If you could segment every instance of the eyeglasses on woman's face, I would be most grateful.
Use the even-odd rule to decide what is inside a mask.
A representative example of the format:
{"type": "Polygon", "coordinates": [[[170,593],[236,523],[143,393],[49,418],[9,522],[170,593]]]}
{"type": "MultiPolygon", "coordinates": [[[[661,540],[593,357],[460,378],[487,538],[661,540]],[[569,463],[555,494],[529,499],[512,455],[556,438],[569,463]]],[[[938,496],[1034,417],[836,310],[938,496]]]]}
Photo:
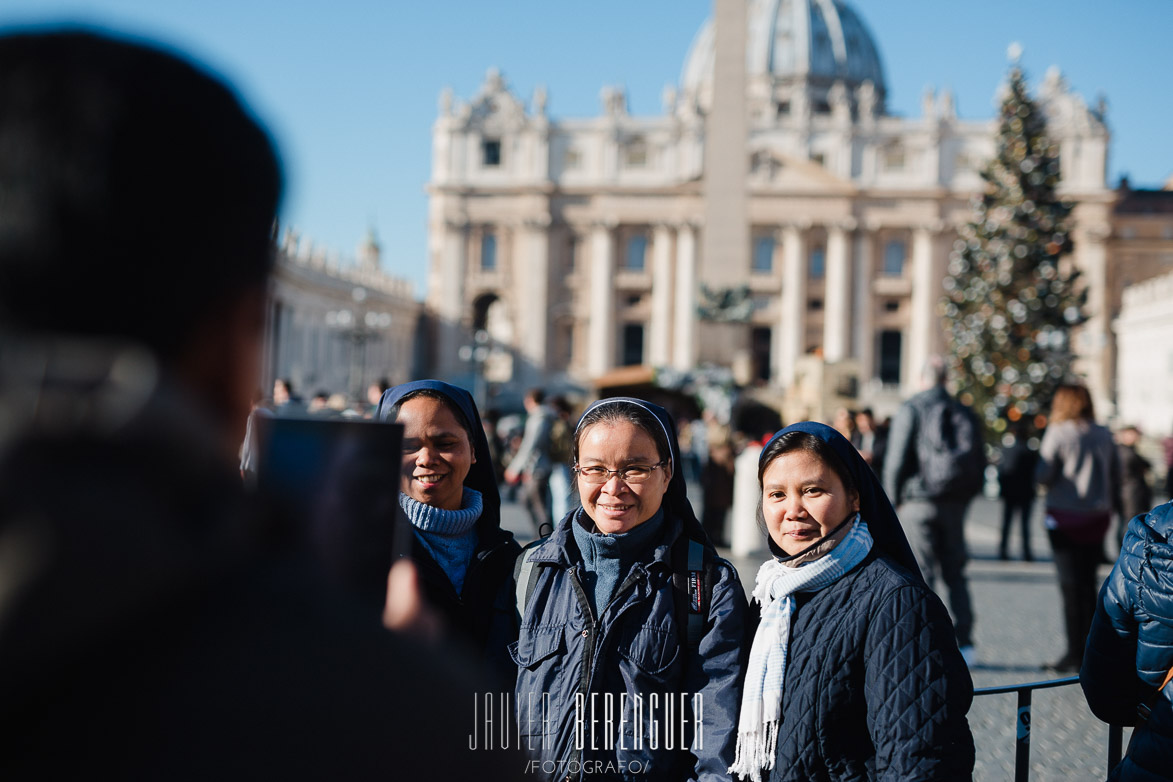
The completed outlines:
{"type": "Polygon", "coordinates": [[[648,480],[656,469],[667,465],[666,460],[657,463],[648,465],[642,464],[634,464],[612,470],[599,465],[583,467],[576,465],[575,470],[581,480],[588,484],[597,485],[607,483],[612,475],[616,475],[624,482],[630,484],[639,484],[648,480]]]}

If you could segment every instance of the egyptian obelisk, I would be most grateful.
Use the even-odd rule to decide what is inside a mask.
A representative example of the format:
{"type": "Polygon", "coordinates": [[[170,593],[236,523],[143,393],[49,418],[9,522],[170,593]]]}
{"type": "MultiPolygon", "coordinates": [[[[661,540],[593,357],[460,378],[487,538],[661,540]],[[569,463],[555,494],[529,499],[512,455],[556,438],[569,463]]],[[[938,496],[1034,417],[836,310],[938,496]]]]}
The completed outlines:
{"type": "MultiPolygon", "coordinates": [[[[704,205],[699,281],[711,291],[735,288],[748,282],[750,240],[749,233],[747,183],[748,169],[746,91],[747,0],[714,0],[714,60],[711,107],[705,122],[703,185],[704,205]]],[[[742,323],[722,323],[708,322],[699,329],[699,362],[731,366],[740,383],[749,380],[749,325],[742,323]]]]}

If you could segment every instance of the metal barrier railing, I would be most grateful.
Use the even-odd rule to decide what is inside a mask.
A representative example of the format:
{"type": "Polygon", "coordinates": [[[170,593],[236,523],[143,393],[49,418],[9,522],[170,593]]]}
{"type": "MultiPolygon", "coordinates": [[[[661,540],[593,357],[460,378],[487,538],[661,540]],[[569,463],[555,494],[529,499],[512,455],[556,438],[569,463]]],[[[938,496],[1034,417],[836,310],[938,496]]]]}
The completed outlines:
{"type": "MultiPolygon", "coordinates": [[[[1016,729],[1015,782],[1028,782],[1030,767],[1030,743],[1032,694],[1034,690],[1062,687],[1079,683],[1079,676],[1074,676],[1053,680],[979,688],[974,691],[974,696],[1014,693],[1018,694],[1016,729]]],[[[1109,773],[1120,761],[1122,754],[1123,727],[1119,725],[1109,725],[1107,772],[1109,773]]]]}

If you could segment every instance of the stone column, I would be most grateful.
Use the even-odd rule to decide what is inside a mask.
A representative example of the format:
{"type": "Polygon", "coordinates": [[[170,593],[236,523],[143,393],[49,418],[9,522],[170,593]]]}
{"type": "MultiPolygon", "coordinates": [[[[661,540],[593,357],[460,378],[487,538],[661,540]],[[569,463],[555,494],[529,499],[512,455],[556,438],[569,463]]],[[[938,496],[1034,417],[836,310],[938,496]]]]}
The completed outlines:
{"type": "Polygon", "coordinates": [[[1112,371],[1115,363],[1110,335],[1110,315],[1107,247],[1105,242],[1110,234],[1110,226],[1092,222],[1075,240],[1074,263],[1083,273],[1081,280],[1089,292],[1085,309],[1088,319],[1084,325],[1075,331],[1073,347],[1076,358],[1074,368],[1087,378],[1087,384],[1097,411],[1106,416],[1114,412],[1112,371]]]}
{"type": "Polygon", "coordinates": [[[778,382],[784,389],[793,384],[798,360],[804,352],[805,339],[807,264],[807,245],[805,233],[806,226],[790,225],[783,228],[781,232],[783,247],[783,276],[781,296],[781,316],[778,328],[778,382]]]}
{"type": "Polygon", "coordinates": [[[673,365],[677,370],[686,371],[695,367],[697,356],[697,329],[696,296],[698,287],[695,227],[689,222],[679,226],[677,235],[675,292],[673,350],[673,365]]]}
{"type": "Polygon", "coordinates": [[[825,296],[823,348],[825,361],[832,363],[841,361],[848,357],[850,351],[851,299],[851,271],[848,254],[847,232],[855,227],[854,220],[828,226],[827,261],[825,280],[825,296]]]}
{"type": "Polygon", "coordinates": [[[936,226],[919,226],[912,230],[912,287],[907,360],[903,368],[902,385],[906,391],[911,391],[934,347],[934,330],[939,331],[936,309],[941,293],[941,280],[933,250],[933,234],[940,229],[936,226]]]}
{"type": "Polygon", "coordinates": [[[616,347],[614,277],[614,227],[615,221],[601,221],[592,226],[589,280],[588,372],[591,377],[599,377],[614,367],[616,347]]]}
{"type": "Polygon", "coordinates": [[[859,361],[861,373],[861,383],[865,384],[876,377],[875,354],[876,336],[875,331],[873,282],[875,274],[874,254],[874,235],[879,226],[870,224],[857,233],[854,241],[855,249],[854,302],[855,340],[853,354],[859,361]]]}
{"type": "Polygon", "coordinates": [[[520,305],[517,310],[522,316],[519,324],[521,331],[518,341],[522,356],[527,366],[523,370],[523,374],[530,383],[539,383],[547,368],[549,325],[549,248],[550,242],[549,231],[550,219],[548,215],[542,215],[535,218],[529,218],[522,223],[518,243],[521,256],[521,274],[514,281],[521,296],[520,305]]]}
{"type": "Polygon", "coordinates": [[[444,226],[441,253],[441,273],[434,278],[440,285],[431,297],[433,310],[439,315],[434,370],[438,376],[452,378],[464,371],[463,363],[459,357],[460,348],[465,342],[463,316],[465,309],[465,296],[464,281],[467,273],[468,223],[462,220],[447,220],[444,226]]]}
{"type": "Polygon", "coordinates": [[[652,271],[651,316],[649,342],[649,363],[653,366],[660,367],[667,366],[670,361],[673,293],[672,282],[671,230],[667,224],[657,224],[653,227],[652,238],[652,271]]]}

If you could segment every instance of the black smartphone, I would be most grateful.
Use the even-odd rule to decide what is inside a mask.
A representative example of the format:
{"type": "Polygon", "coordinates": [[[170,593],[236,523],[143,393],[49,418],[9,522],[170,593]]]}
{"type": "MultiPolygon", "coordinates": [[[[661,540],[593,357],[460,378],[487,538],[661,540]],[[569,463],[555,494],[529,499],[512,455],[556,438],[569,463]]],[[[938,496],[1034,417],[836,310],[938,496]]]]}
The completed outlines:
{"type": "Polygon", "coordinates": [[[294,544],[308,552],[329,579],[350,592],[381,616],[385,601],[388,571],[395,557],[410,555],[412,529],[399,504],[400,473],[402,460],[402,425],[377,421],[296,417],[261,416],[254,418],[257,438],[256,491],[291,525],[294,544]]]}

